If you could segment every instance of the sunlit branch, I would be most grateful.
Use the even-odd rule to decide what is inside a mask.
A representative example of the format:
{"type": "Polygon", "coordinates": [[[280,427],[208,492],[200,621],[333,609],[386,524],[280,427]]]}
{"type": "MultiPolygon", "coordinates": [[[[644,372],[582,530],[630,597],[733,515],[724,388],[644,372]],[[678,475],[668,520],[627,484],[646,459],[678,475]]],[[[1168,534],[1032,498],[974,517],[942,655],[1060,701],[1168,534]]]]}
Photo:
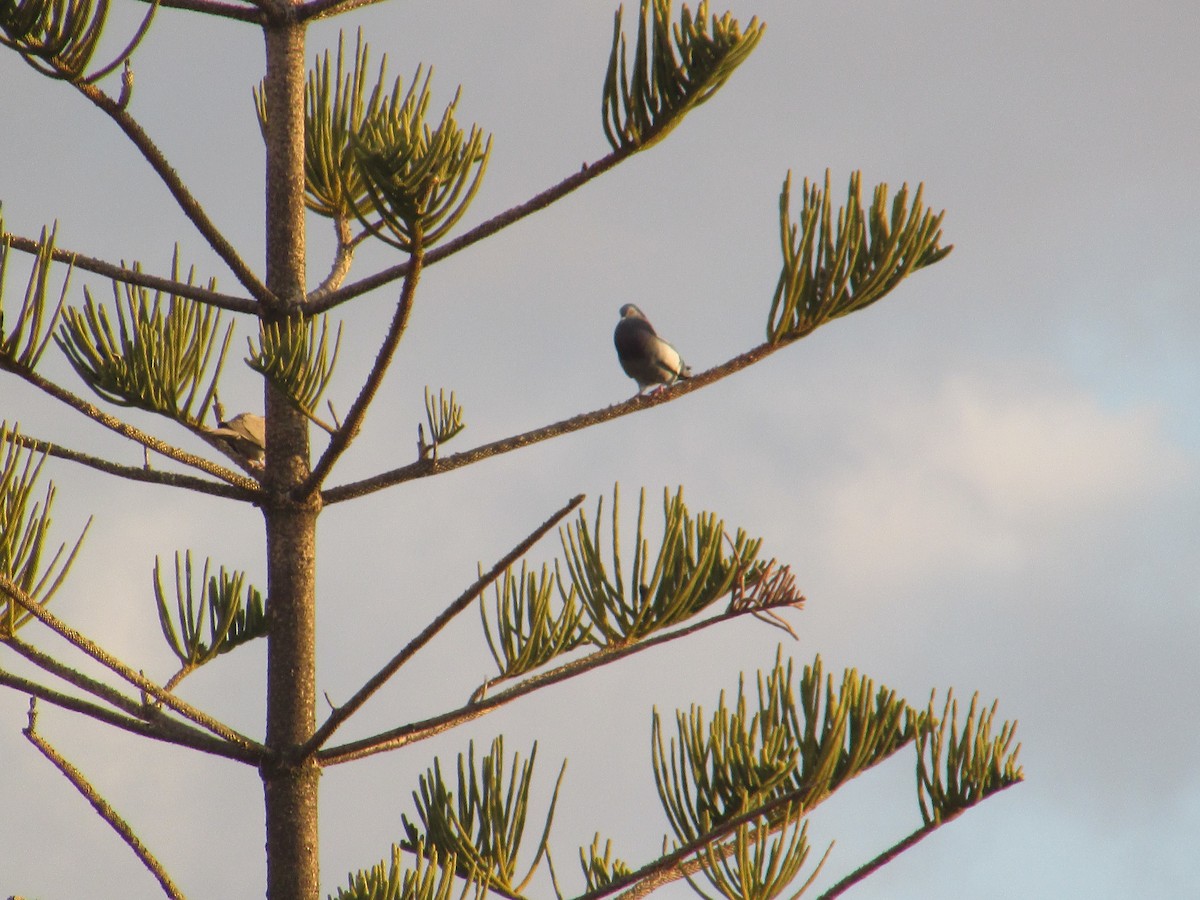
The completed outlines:
{"type": "MultiPolygon", "coordinates": [[[[632,154],[628,151],[614,151],[592,164],[584,164],[581,170],[524,202],[501,213],[460,235],[428,251],[424,256],[423,265],[431,265],[457,252],[546,207],[614,166],[632,154]]],[[[412,264],[407,261],[362,279],[320,298],[315,298],[307,312],[319,314],[364,293],[404,277],[412,264]]]]}
{"type": "Polygon", "coordinates": [[[483,715],[510,702],[535,691],[580,675],[599,667],[742,616],[754,614],[758,610],[746,608],[728,611],[682,628],[621,647],[601,650],[527,678],[501,692],[431,718],[399,727],[370,737],[329,748],[318,753],[318,760],[324,765],[333,765],[396,749],[428,738],[483,715]]]}
{"type": "Polygon", "coordinates": [[[299,21],[332,17],[366,6],[384,2],[384,0],[310,0],[308,2],[297,5],[295,13],[299,21]]]}
{"type": "MultiPolygon", "coordinates": [[[[199,285],[190,284],[132,269],[72,251],[55,248],[50,255],[53,259],[122,283],[130,284],[189,298],[208,305],[240,313],[258,314],[259,304],[251,299],[222,293],[207,289],[199,285]]],[[[32,239],[6,233],[3,237],[16,250],[36,255],[41,249],[41,243],[32,239]]]]}
{"type": "Polygon", "coordinates": [[[36,732],[36,710],[35,701],[31,699],[28,726],[23,732],[28,740],[62,773],[92,806],[100,817],[122,838],[149,872],[157,879],[167,896],[173,900],[185,900],[184,896],[174,884],[163,867],[142,843],[130,827],[104,799],[78,770],[36,732]]]}
{"type": "Polygon", "coordinates": [[[63,709],[81,714],[136,735],[256,765],[259,760],[257,755],[176,721],[164,719],[149,721],[120,714],[92,702],[59,692],[19,676],[0,670],[0,684],[63,709]]]}
{"type": "Polygon", "coordinates": [[[333,710],[329,718],[306,743],[301,752],[305,757],[320,748],[340,725],[352,715],[397,671],[444,628],[448,622],[461,612],[484,590],[549,531],[583,502],[585,495],[579,494],[549,518],[504,556],[486,573],[482,575],[438,616],[399,653],[361,688],[349,701],[333,710]]]}
{"type": "Polygon", "coordinates": [[[187,489],[224,498],[253,502],[258,495],[239,486],[206,480],[185,474],[119,464],[21,434],[11,434],[10,440],[34,451],[65,460],[75,462],[93,469],[130,480],[187,489]]]}
{"type": "Polygon", "coordinates": [[[310,303],[322,300],[341,286],[350,270],[357,246],[368,235],[365,231],[356,236],[352,236],[349,222],[344,218],[337,218],[334,222],[337,245],[329,273],[319,286],[310,293],[307,299],[310,303]]]}
{"type": "Polygon", "coordinates": [[[166,691],[63,622],[31,598],[8,578],[0,575],[0,591],[22,607],[40,621],[74,646],[128,682],[191,721],[232,743],[265,755],[266,748],[166,691]]]}
{"type": "Polygon", "coordinates": [[[406,275],[400,297],[388,331],[382,342],[375,361],[357,397],[299,492],[303,498],[318,490],[338,459],[345,451],[360,429],[368,408],[380,386],[407,325],[422,267],[423,250],[421,229],[417,227],[414,232],[410,269],[406,275]]]}
{"type": "Polygon", "coordinates": [[[716,367],[653,393],[637,395],[620,403],[577,415],[562,421],[461,452],[436,459],[422,459],[408,465],[361,480],[334,487],[321,492],[325,504],[335,503],[365,495],[406,481],[437,475],[499,455],[672,401],[704,387],[758,362],[805,335],[795,335],[777,343],[764,343],[716,367]]]}
{"type": "Polygon", "coordinates": [[[139,150],[175,199],[180,208],[214,250],[222,259],[245,289],[255,298],[265,303],[271,303],[274,299],[271,293],[241,258],[233,246],[209,218],[200,204],[187,188],[152,140],[131,115],[103,91],[93,85],[75,82],[75,87],[89,100],[111,118],[139,150]]]}
{"type": "MultiPolygon", "coordinates": [[[[159,0],[159,6],[163,8],[170,8],[191,11],[260,24],[264,21],[264,15],[259,9],[255,8],[259,4],[243,5],[220,2],[213,0],[159,0]]],[[[150,0],[141,0],[141,2],[150,2],[150,0]]]]}
{"type": "Polygon", "coordinates": [[[172,446],[109,414],[30,370],[22,368],[10,370],[31,384],[109,429],[165,457],[200,470],[253,494],[257,494],[260,488],[256,481],[210,461],[172,446]]]}

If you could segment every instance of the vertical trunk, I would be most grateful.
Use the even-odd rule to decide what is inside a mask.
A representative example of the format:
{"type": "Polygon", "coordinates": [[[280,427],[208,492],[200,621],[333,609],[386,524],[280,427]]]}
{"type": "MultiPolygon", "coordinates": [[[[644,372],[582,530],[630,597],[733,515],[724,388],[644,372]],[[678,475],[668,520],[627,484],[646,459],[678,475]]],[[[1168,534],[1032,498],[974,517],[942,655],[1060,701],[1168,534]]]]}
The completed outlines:
{"type": "MultiPolygon", "coordinates": [[[[267,539],[269,616],[266,743],[277,755],[278,763],[263,768],[266,822],[267,890],[268,900],[319,900],[319,879],[317,818],[319,768],[311,761],[296,760],[294,750],[312,734],[315,726],[315,532],[319,503],[297,504],[289,495],[310,473],[307,420],[268,384],[265,397],[267,424],[266,480],[270,498],[264,506],[267,539]]],[[[304,178],[304,25],[279,21],[266,25],[267,176],[266,180],[267,284],[275,296],[294,309],[305,287],[304,178]]],[[[268,316],[277,317],[285,311],[276,308],[268,316]]]]}

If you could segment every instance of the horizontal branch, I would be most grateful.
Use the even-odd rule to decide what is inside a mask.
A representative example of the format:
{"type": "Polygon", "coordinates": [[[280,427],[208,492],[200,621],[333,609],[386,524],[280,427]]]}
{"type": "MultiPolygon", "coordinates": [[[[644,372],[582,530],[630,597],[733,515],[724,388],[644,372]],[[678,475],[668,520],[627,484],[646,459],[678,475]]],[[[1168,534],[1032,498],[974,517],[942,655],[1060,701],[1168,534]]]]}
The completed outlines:
{"type": "Polygon", "coordinates": [[[78,770],[35,731],[36,713],[35,702],[31,700],[28,727],[23,731],[26,737],[71,783],[92,806],[100,817],[112,828],[131,849],[144,866],[159,882],[167,896],[173,900],[185,900],[184,896],[174,884],[167,872],[110,804],[104,799],[78,770]]]}
{"type": "Polygon", "coordinates": [[[431,718],[403,726],[360,740],[329,748],[316,754],[321,765],[333,765],[396,749],[426,739],[490,712],[518,698],[659,645],[693,634],[709,627],[761,611],[752,607],[725,612],[686,627],[617,648],[601,650],[526,679],[501,692],[431,718]]]}
{"type": "Polygon", "coordinates": [[[414,638],[374,676],[346,703],[334,709],[330,716],[302,748],[301,756],[306,757],[320,748],[340,725],[352,715],[389,679],[485,589],[550,530],[582,503],[584,495],[580,494],[555,513],[506,554],[486,573],[482,575],[414,638]]]}
{"type": "MultiPolygon", "coordinates": [[[[614,151],[592,164],[584,164],[579,172],[575,173],[526,201],[499,214],[457,237],[427,251],[424,256],[423,265],[430,266],[459,251],[544,208],[613,167],[631,155],[630,151],[614,151]]],[[[404,277],[412,262],[406,261],[316,298],[311,297],[306,312],[313,315],[323,313],[346,301],[404,277]]]]}
{"type": "Polygon", "coordinates": [[[322,492],[323,503],[328,504],[355,498],[411,480],[442,474],[489,458],[596,425],[669,402],[702,388],[760,361],[785,346],[799,339],[800,335],[778,343],[764,343],[716,367],[662,389],[644,395],[640,394],[620,403],[577,415],[562,421],[461,452],[436,459],[422,459],[408,465],[361,480],[333,487],[322,492]]]}
{"type": "Polygon", "coordinates": [[[66,448],[22,434],[9,434],[9,440],[39,453],[84,465],[93,469],[130,480],[176,487],[225,498],[253,502],[257,499],[258,493],[235,485],[211,481],[180,473],[123,465],[66,448]]]}
{"type": "Polygon", "coordinates": [[[208,460],[175,447],[111,415],[31,370],[24,368],[7,369],[44,392],[113,431],[165,457],[200,470],[257,496],[261,489],[258,482],[208,460]]]}
{"type": "Polygon", "coordinates": [[[296,14],[299,21],[305,21],[330,17],[343,14],[352,10],[382,2],[385,0],[311,0],[296,7],[296,14]]]}
{"type": "MultiPolygon", "coordinates": [[[[53,260],[123,283],[131,284],[184,297],[215,307],[235,312],[257,315],[261,307],[256,301],[248,298],[213,291],[197,285],[181,282],[112,263],[93,257],[55,247],[50,255],[53,260]]],[[[2,234],[0,239],[7,240],[11,248],[30,254],[41,253],[42,243],[32,239],[11,234],[2,234]]]]}
{"type": "Polygon", "coordinates": [[[231,743],[258,753],[261,761],[268,751],[263,745],[240,733],[161,688],[92,641],[63,622],[31,598],[7,577],[0,575],[0,592],[7,596],[68,642],[125,680],[188,719],[231,743]]]}

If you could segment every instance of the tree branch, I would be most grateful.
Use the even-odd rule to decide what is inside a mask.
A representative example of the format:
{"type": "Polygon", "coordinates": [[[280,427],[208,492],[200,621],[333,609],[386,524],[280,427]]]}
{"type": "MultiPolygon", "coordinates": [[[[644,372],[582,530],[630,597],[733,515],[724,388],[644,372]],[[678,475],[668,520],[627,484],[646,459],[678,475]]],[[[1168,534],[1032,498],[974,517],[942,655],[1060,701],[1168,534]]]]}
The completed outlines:
{"type": "MultiPolygon", "coordinates": [[[[259,311],[259,304],[251,299],[209,290],[198,285],[193,285],[150,274],[71,251],[54,248],[51,254],[52,259],[119,282],[131,284],[184,297],[215,307],[235,312],[257,315],[259,311]]],[[[2,234],[0,239],[7,240],[14,249],[34,255],[40,252],[41,242],[32,239],[11,234],[2,234]]]]}
{"type": "Polygon", "coordinates": [[[23,732],[28,740],[62,773],[92,806],[100,816],[126,843],[146,868],[159,882],[167,896],[173,900],[185,900],[184,896],[174,884],[163,867],[142,843],[130,827],[108,803],[99,794],[80,772],[39,735],[35,732],[36,716],[36,700],[30,699],[29,725],[23,732]]]}
{"type": "MultiPolygon", "coordinates": [[[[591,165],[585,163],[581,170],[523,203],[506,210],[457,237],[428,251],[423,260],[423,265],[432,265],[453,254],[550,205],[557,200],[610,169],[632,154],[630,150],[612,152],[591,165]]],[[[410,261],[386,269],[318,298],[310,297],[310,305],[306,312],[319,314],[369,291],[406,276],[411,265],[410,261]]]]}
{"type": "MultiPolygon", "coordinates": [[[[264,15],[256,8],[257,4],[249,6],[219,2],[215,0],[159,0],[159,7],[164,8],[170,8],[196,12],[260,24],[264,22],[264,15]]],[[[141,0],[148,3],[153,0],[141,0]]]]}
{"type": "Polygon", "coordinates": [[[111,118],[139,150],[173,196],[180,208],[247,291],[260,302],[271,305],[278,301],[242,259],[230,242],[208,217],[203,208],[191,193],[151,139],[138,123],[120,104],[94,85],[80,82],[73,84],[80,93],[111,118]]]}
{"type": "Polygon", "coordinates": [[[134,734],[148,738],[251,764],[259,763],[257,755],[176,721],[162,718],[152,721],[125,716],[88,701],[59,692],[19,676],[0,670],[0,684],[64,709],[79,713],[134,734]]]}
{"type": "Polygon", "coordinates": [[[391,677],[485,589],[550,530],[582,503],[584,495],[580,494],[555,513],[506,554],[486,573],[481,576],[414,638],[374,676],[347,702],[334,710],[326,721],[301,748],[301,756],[306,757],[318,750],[340,726],[352,715],[391,677]]]}
{"type": "Polygon", "coordinates": [[[366,6],[384,2],[384,0],[310,0],[296,7],[296,15],[300,21],[332,17],[366,6]]]}
{"type": "Polygon", "coordinates": [[[745,608],[725,612],[685,627],[624,646],[603,649],[528,678],[502,692],[419,722],[411,723],[370,737],[329,748],[316,754],[322,765],[333,765],[396,749],[428,738],[479,717],[525,695],[651,648],[695,633],[712,626],[746,615],[752,615],[761,610],[745,608]]]}
{"type": "Polygon", "coordinates": [[[242,489],[255,496],[259,495],[261,488],[257,481],[241,475],[201,457],[194,455],[168,444],[113,416],[26,368],[6,368],[10,371],[41,390],[109,429],[144,446],[165,457],[185,465],[191,466],[242,489]]]}
{"type": "Polygon", "coordinates": [[[381,345],[372,368],[359,394],[300,490],[301,497],[306,498],[317,492],[339,457],[343,454],[360,429],[368,407],[377,392],[407,325],[422,267],[423,251],[421,230],[419,225],[414,231],[410,264],[392,321],[381,345]]]}
{"type": "Polygon", "coordinates": [[[559,422],[438,459],[422,459],[408,465],[355,482],[340,485],[322,492],[323,503],[329,504],[359,497],[406,481],[437,475],[499,455],[666,403],[707,386],[755,363],[804,336],[797,335],[776,343],[764,343],[718,366],[666,388],[644,395],[635,395],[626,401],[581,414],[559,422]]]}
{"type": "Polygon", "coordinates": [[[10,434],[8,439],[36,452],[43,453],[53,457],[75,462],[106,473],[131,480],[193,490],[197,492],[230,499],[254,502],[258,499],[259,491],[252,492],[235,485],[210,481],[185,474],[123,465],[66,448],[22,434],[10,434]]]}
{"type": "Polygon", "coordinates": [[[263,758],[266,754],[266,748],[259,743],[245,736],[159,687],[144,676],[116,658],[95,643],[64,623],[31,598],[7,577],[0,575],[0,592],[12,599],[49,628],[80,650],[128,682],[161,702],[181,715],[233,744],[255,751],[263,758]]]}

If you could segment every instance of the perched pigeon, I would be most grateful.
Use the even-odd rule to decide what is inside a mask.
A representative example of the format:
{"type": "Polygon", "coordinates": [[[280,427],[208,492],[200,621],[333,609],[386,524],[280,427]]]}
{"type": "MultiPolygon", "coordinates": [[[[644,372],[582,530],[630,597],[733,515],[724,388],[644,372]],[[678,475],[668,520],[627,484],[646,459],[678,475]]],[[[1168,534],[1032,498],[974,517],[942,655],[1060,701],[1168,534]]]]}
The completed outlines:
{"type": "Polygon", "coordinates": [[[212,429],[210,433],[225,438],[227,442],[236,453],[247,458],[255,460],[261,459],[265,450],[265,422],[262,416],[250,413],[241,413],[227,421],[218,423],[218,428],[212,429]]]}
{"type": "Polygon", "coordinates": [[[626,304],[620,308],[620,319],[614,331],[614,341],[619,361],[626,374],[637,382],[640,394],[653,387],[670,385],[681,379],[689,378],[692,370],[684,363],[679,354],[670,344],[658,337],[652,325],[638,307],[632,304],[626,304]]]}

